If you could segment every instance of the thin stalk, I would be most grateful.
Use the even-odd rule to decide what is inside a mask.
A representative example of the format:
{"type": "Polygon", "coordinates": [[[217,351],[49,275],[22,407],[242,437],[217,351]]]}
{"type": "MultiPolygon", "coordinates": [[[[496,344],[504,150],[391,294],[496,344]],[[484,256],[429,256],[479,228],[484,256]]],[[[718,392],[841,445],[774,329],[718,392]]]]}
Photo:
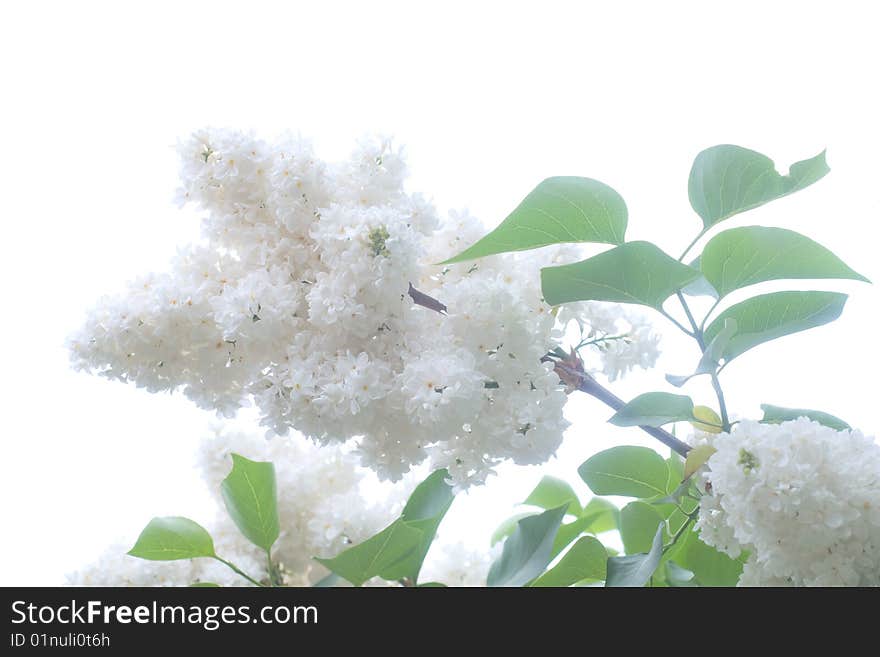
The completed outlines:
{"type": "Polygon", "coordinates": [[[236,573],[258,587],[264,587],[265,585],[254,579],[245,573],[232,563],[216,555],[214,558],[228,567],[236,573]]]}
{"type": "Polygon", "coordinates": [[[718,372],[712,372],[712,384],[716,394],[719,404],[720,413],[722,422],[722,430],[725,432],[729,432],[731,427],[730,425],[728,413],[724,396],[717,373],[718,372]]]}
{"type": "Polygon", "coordinates": [[[278,587],[283,585],[283,578],[279,567],[272,562],[271,553],[268,549],[266,552],[267,564],[270,585],[273,587],[278,587]]]}
{"type": "MultiPolygon", "coordinates": [[[[711,373],[712,385],[718,401],[722,423],[722,430],[729,433],[730,427],[729,418],[725,400],[718,376],[720,369],[711,373]]],[[[676,292],[677,296],[694,331],[693,336],[704,353],[706,348],[703,337],[702,330],[698,327],[694,318],[684,297],[680,292],[676,292]]]]}
{"type": "Polygon", "coordinates": [[[706,323],[711,315],[721,302],[721,300],[719,297],[710,308],[706,314],[701,324],[699,329],[701,333],[704,331],[706,323]]]}
{"type": "Polygon", "coordinates": [[[701,332],[697,325],[688,305],[683,295],[679,290],[676,294],[683,308],[687,318],[693,330],[692,335],[700,341],[702,340],[701,332]]]}
{"type": "Polygon", "coordinates": [[[676,544],[679,539],[687,530],[698,515],[699,513],[699,506],[693,512],[687,515],[687,519],[683,525],[678,529],[671,539],[670,543],[664,546],[662,551],[664,554],[676,544]]]}
{"type": "Polygon", "coordinates": [[[628,338],[631,335],[627,334],[622,334],[620,335],[608,336],[582,341],[575,347],[576,351],[584,347],[592,345],[615,341],[628,338]]]}
{"type": "Polygon", "coordinates": [[[690,331],[663,309],[659,309],[662,315],[664,316],[683,332],[689,336],[695,337],[695,334],[690,331]]]}
{"type": "Polygon", "coordinates": [[[706,233],[709,229],[708,227],[704,227],[699,233],[691,242],[686,248],[683,253],[679,256],[678,260],[681,262],[695,245],[706,233]]]}

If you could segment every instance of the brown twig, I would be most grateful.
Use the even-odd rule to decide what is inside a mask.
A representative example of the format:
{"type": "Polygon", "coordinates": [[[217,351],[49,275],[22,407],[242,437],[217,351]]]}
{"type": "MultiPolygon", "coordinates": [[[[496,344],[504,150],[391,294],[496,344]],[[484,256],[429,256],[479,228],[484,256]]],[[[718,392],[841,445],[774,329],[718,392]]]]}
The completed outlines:
{"type": "MultiPolygon", "coordinates": [[[[582,365],[578,359],[576,363],[569,358],[562,360],[555,360],[555,369],[561,380],[573,388],[590,395],[601,401],[616,411],[625,406],[625,402],[601,385],[591,375],[584,371],[582,365]]],[[[686,456],[691,447],[661,428],[639,425],[639,428],[682,456],[686,456]]]]}

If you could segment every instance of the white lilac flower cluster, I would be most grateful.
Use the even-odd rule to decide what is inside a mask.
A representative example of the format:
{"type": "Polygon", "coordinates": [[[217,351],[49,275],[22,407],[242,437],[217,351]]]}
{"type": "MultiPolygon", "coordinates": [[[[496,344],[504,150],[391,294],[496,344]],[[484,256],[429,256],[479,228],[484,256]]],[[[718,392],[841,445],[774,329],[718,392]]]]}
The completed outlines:
{"type": "MultiPolygon", "coordinates": [[[[375,479],[371,490],[364,491],[370,484],[370,473],[358,467],[354,455],[340,447],[319,448],[305,441],[280,439],[268,441],[261,437],[239,432],[219,431],[215,439],[203,441],[199,452],[198,467],[215,500],[216,516],[210,523],[204,523],[214,540],[217,553],[258,580],[268,580],[265,554],[245,539],[225,512],[219,490],[231,467],[230,453],[238,453],[253,460],[270,461],[275,464],[281,534],[273,549],[273,559],[280,564],[285,585],[308,587],[327,575],[328,571],[314,560],[313,556],[330,557],[380,531],[398,516],[414,483],[411,476],[404,483],[376,491],[375,479]]],[[[68,577],[69,584],[89,586],[186,586],[195,582],[212,582],[227,586],[247,585],[246,581],[222,564],[208,559],[162,562],[148,561],[125,555],[133,540],[126,546],[118,544],[111,547],[96,561],[68,577]]],[[[458,544],[441,544],[428,555],[425,567],[433,580],[456,585],[484,583],[489,568],[488,555],[474,555],[458,544]]]]}
{"type": "Polygon", "coordinates": [[[836,431],[803,417],[776,425],[742,420],[730,431],[709,438],[716,450],[701,475],[704,490],[698,525],[703,541],[732,557],[749,552],[739,584],[743,586],[859,586],[880,585],[880,445],[858,431],[836,431]]]}
{"type": "MultiPolygon", "coordinates": [[[[436,266],[480,238],[483,226],[465,213],[442,219],[426,200],[403,190],[406,168],[400,151],[384,140],[363,142],[348,162],[322,163],[303,140],[287,137],[271,143],[238,132],[209,130],[197,133],[180,145],[182,186],[179,199],[204,209],[203,241],[180,250],[166,273],[149,274],[131,283],[125,295],[102,299],[70,343],[74,366],[156,391],[179,389],[198,405],[231,417],[239,407],[255,402],[269,431],[284,435],[292,428],[325,445],[357,438],[362,462],[383,477],[396,480],[413,465],[428,459],[434,468],[446,467],[458,487],[483,482],[494,466],[507,458],[522,465],[544,462],[556,451],[566,425],[562,412],[566,397],[551,364],[540,360],[562,334],[563,325],[540,296],[539,267],[578,259],[577,247],[563,246],[444,266],[436,266]]],[[[565,310],[564,320],[576,319],[593,336],[628,334],[604,345],[598,368],[614,378],[636,365],[651,366],[657,355],[657,339],[640,319],[627,320],[619,305],[581,304],[565,310]]]]}

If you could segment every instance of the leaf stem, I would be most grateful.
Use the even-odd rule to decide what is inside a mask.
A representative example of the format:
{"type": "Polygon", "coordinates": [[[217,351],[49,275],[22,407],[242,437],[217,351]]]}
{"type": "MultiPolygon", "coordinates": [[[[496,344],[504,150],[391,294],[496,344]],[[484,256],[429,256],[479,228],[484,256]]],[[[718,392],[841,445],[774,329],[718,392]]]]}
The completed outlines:
{"type": "Polygon", "coordinates": [[[283,586],[283,581],[280,568],[272,561],[271,555],[271,551],[266,549],[267,564],[270,586],[275,587],[283,586]]]}
{"type": "Polygon", "coordinates": [[[605,336],[588,340],[582,340],[575,348],[576,351],[587,346],[593,345],[625,339],[631,336],[627,333],[623,334],[610,336],[605,336]]]}
{"type": "Polygon", "coordinates": [[[725,432],[729,432],[731,428],[728,413],[724,396],[717,373],[716,371],[711,373],[713,387],[715,391],[719,404],[720,413],[722,422],[722,430],[725,432]]]}
{"type": "Polygon", "coordinates": [[[215,555],[213,558],[222,563],[239,575],[256,586],[260,587],[264,587],[265,585],[254,579],[245,573],[232,563],[220,557],[215,555]]]}
{"type": "Polygon", "coordinates": [[[696,322],[684,297],[681,291],[677,291],[676,295],[680,302],[684,310],[686,316],[693,330],[692,335],[701,342],[702,334],[696,323],[696,322]]]}
{"type": "Polygon", "coordinates": [[[687,519],[672,537],[670,543],[664,546],[662,552],[664,554],[676,544],[679,539],[690,526],[695,519],[699,514],[699,506],[696,509],[687,515],[687,519]]]}
{"type": "Polygon", "coordinates": [[[681,263],[686,256],[689,252],[702,237],[706,234],[710,227],[704,227],[698,234],[690,243],[683,252],[678,259],[681,263]]]}
{"type": "Polygon", "coordinates": [[[711,315],[721,302],[721,298],[718,298],[713,304],[707,312],[700,326],[700,332],[702,333],[705,327],[706,323],[711,315]]]}
{"type": "Polygon", "coordinates": [[[661,308],[659,309],[660,313],[679,328],[683,332],[689,336],[694,337],[696,335],[690,331],[679,322],[667,312],[661,308]]]}
{"type": "MultiPolygon", "coordinates": [[[[730,424],[725,400],[718,376],[720,369],[716,370],[711,371],[712,385],[718,401],[722,423],[721,429],[725,432],[730,432],[730,424]]],[[[692,334],[701,350],[705,354],[706,347],[701,328],[698,327],[695,320],[683,295],[680,291],[676,294],[694,331],[692,334]]]]}

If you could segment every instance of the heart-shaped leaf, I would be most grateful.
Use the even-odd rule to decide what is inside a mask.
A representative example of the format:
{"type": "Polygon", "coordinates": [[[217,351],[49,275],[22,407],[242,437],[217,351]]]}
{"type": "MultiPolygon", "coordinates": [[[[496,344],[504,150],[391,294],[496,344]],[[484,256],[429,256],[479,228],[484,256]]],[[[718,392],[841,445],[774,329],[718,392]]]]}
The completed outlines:
{"type": "Polygon", "coordinates": [[[793,164],[787,176],[779,175],[771,159],[757,152],[734,145],[719,145],[707,149],[698,154],[691,169],[688,185],[689,199],[692,207],[703,220],[704,228],[708,228],[724,219],[800,190],[816,182],[829,172],[824,151],[816,156],[793,164]]]}
{"type": "Polygon", "coordinates": [[[726,309],[706,329],[703,336],[710,342],[721,332],[727,320],[733,318],[736,322],[736,331],[722,351],[723,358],[729,361],[756,346],[774,339],[829,323],[841,314],[848,295],[833,292],[807,291],[783,291],[753,297],[726,309]]]}
{"type": "Polygon", "coordinates": [[[624,244],[585,260],[572,264],[545,268],[541,270],[542,292],[548,304],[553,305],[569,302],[587,300],[607,301],[645,305],[658,309],[662,308],[663,302],[678,290],[700,277],[700,272],[674,259],[649,242],[637,241],[624,244]]]}
{"type": "Polygon", "coordinates": [[[152,519],[141,533],[134,546],[127,554],[147,560],[162,561],[188,559],[202,557],[216,557],[211,535],[198,523],[183,517],[158,517],[152,519]]]}
{"type": "Polygon", "coordinates": [[[441,264],[450,264],[494,254],[531,249],[553,244],[571,242],[623,243],[627,222],[627,209],[624,201],[615,190],[596,180],[576,177],[552,177],[541,182],[498,227],[466,250],[441,264]]]}
{"type": "Polygon", "coordinates": [[[854,271],[829,250],[812,240],[794,231],[779,228],[748,226],[723,231],[709,241],[704,248],[700,260],[700,267],[704,276],[720,296],[750,285],[766,281],[786,279],[851,279],[868,282],[866,278],[854,271]]]}

